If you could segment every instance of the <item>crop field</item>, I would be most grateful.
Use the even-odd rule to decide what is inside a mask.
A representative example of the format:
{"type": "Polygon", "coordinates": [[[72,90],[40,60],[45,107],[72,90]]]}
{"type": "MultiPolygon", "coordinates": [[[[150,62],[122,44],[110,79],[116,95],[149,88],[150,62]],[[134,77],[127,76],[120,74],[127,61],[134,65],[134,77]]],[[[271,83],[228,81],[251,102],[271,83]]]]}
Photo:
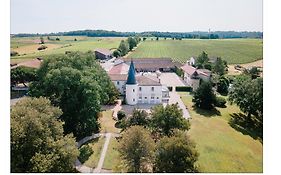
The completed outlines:
{"type": "Polygon", "coordinates": [[[204,51],[208,53],[209,57],[220,57],[227,61],[229,65],[230,64],[237,64],[248,63],[263,59],[263,39],[228,39],[208,40],[192,39],[176,40],[166,39],[168,40],[160,39],[159,41],[153,40],[147,40],[143,42],[139,45],[135,51],[131,52],[127,57],[133,58],[156,57],[170,57],[184,64],[191,56],[197,56],[204,51]]]}
{"type": "Polygon", "coordinates": [[[208,113],[208,111],[198,113],[192,106],[192,97],[189,93],[183,92],[179,92],[181,98],[189,110],[192,118],[191,121],[191,128],[188,133],[193,141],[194,139],[198,151],[200,155],[197,164],[199,167],[200,172],[211,173],[226,173],[230,172],[235,173],[241,173],[252,172],[259,173],[263,172],[263,146],[261,142],[232,128],[229,123],[232,114],[241,112],[239,108],[235,105],[231,105],[228,103],[226,108],[216,108],[220,113],[220,115],[208,113]]]}
{"type": "Polygon", "coordinates": [[[107,37],[100,38],[94,37],[72,36],[59,36],[60,41],[56,41],[56,36],[50,36],[51,40],[48,40],[47,37],[44,37],[45,44],[48,48],[44,50],[38,51],[37,49],[40,45],[40,37],[21,37],[11,38],[11,50],[19,53],[19,56],[15,56],[11,57],[12,62],[17,59],[23,60],[26,59],[32,59],[36,57],[65,53],[67,51],[78,51],[85,52],[90,50],[94,50],[96,48],[104,48],[111,49],[119,47],[120,41],[125,38],[105,38],[107,37]],[[77,41],[73,41],[76,37],[77,41]]]}

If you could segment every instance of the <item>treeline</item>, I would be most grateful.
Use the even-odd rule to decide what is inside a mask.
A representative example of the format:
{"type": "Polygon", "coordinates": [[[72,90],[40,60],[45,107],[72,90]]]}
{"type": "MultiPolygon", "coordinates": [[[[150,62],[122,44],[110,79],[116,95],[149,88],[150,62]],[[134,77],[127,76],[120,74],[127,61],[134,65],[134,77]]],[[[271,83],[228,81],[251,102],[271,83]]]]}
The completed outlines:
{"type": "Polygon", "coordinates": [[[78,36],[99,37],[127,37],[131,36],[148,37],[155,37],[176,38],[183,38],[204,39],[208,39],[229,38],[263,38],[263,32],[249,32],[245,31],[241,32],[233,31],[218,31],[210,32],[204,31],[182,32],[160,32],[156,31],[140,32],[119,32],[115,31],[99,30],[79,30],[75,31],[63,32],[54,33],[38,34],[40,33],[34,34],[23,33],[14,35],[12,36],[19,37],[44,36],[78,36]]]}

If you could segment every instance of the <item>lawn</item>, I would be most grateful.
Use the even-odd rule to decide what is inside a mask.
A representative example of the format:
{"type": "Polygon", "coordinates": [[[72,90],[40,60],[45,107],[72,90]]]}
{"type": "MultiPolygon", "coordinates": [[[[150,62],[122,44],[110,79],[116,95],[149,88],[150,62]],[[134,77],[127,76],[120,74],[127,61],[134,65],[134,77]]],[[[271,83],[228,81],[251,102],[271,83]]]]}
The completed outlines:
{"type": "Polygon", "coordinates": [[[99,120],[100,124],[101,122],[101,127],[100,132],[102,133],[107,132],[116,133],[120,133],[120,129],[115,127],[115,125],[116,121],[112,118],[112,115],[113,111],[111,110],[107,110],[102,112],[102,116],[99,120]]]}
{"type": "Polygon", "coordinates": [[[254,172],[258,173],[263,172],[263,147],[260,141],[254,139],[248,135],[244,135],[240,132],[232,128],[228,123],[229,119],[231,118],[230,114],[241,112],[237,106],[233,105],[227,104],[227,108],[217,108],[221,115],[204,111],[198,111],[196,112],[192,106],[192,97],[190,94],[183,92],[179,92],[180,95],[183,101],[188,108],[192,117],[191,122],[191,128],[188,132],[191,138],[196,142],[198,150],[200,154],[198,162],[200,172],[206,172],[210,173],[217,172],[254,172]]]}
{"type": "MultiPolygon", "coordinates": [[[[36,57],[43,57],[48,55],[65,53],[65,51],[79,51],[84,52],[98,48],[104,48],[111,49],[119,47],[120,41],[125,38],[121,38],[119,37],[113,38],[109,37],[105,38],[105,37],[101,38],[93,37],[71,36],[60,36],[60,41],[53,41],[47,40],[47,37],[44,37],[45,45],[49,47],[45,50],[39,51],[37,49],[40,45],[41,44],[37,44],[40,42],[39,37],[23,37],[11,38],[11,50],[16,51],[21,55],[19,56],[15,56],[11,58],[12,60],[17,59],[32,59],[36,57]],[[77,41],[73,41],[76,37],[77,41]]],[[[50,38],[54,38],[56,37],[52,37],[50,38]]]]}
{"type": "Polygon", "coordinates": [[[84,164],[84,165],[89,167],[94,168],[98,165],[98,161],[99,161],[102,149],[104,145],[105,139],[103,136],[98,138],[97,138],[90,141],[91,142],[85,143],[87,144],[91,147],[94,152],[84,164]]]}
{"type": "Polygon", "coordinates": [[[120,160],[119,152],[116,150],[118,143],[116,139],[117,138],[112,137],[109,144],[103,166],[103,170],[104,169],[112,170],[117,168],[115,167],[119,164],[120,160]]]}
{"type": "Polygon", "coordinates": [[[252,62],[263,58],[263,39],[228,39],[206,40],[195,39],[173,40],[162,40],[156,41],[147,40],[139,45],[136,50],[127,56],[131,58],[156,57],[170,57],[184,64],[191,56],[198,56],[202,51],[206,51],[210,57],[215,57],[220,56],[230,64],[239,64],[252,62]]]}

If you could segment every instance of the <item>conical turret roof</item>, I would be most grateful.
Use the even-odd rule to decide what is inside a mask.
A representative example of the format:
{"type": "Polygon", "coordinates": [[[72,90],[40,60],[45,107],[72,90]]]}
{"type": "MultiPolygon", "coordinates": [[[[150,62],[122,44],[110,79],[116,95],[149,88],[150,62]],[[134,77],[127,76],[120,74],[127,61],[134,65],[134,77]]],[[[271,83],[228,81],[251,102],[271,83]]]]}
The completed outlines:
{"type": "Polygon", "coordinates": [[[135,69],[133,61],[131,59],[130,68],[129,69],[128,76],[126,84],[137,84],[135,76],[135,69]]]}

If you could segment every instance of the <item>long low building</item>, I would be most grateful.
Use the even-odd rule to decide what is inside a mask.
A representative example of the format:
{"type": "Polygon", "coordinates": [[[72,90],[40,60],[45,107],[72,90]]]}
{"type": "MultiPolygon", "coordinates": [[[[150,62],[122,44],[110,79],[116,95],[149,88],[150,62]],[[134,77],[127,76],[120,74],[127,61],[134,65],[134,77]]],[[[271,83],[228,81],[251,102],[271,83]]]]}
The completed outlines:
{"type": "MultiPolygon", "coordinates": [[[[173,61],[171,58],[134,58],[133,61],[134,59],[135,70],[138,72],[155,72],[159,70],[159,71],[164,72],[168,72],[175,71],[176,67],[180,68],[183,65],[178,62],[173,61]]],[[[125,63],[129,65],[132,58],[121,58],[123,59],[125,63]]]]}

